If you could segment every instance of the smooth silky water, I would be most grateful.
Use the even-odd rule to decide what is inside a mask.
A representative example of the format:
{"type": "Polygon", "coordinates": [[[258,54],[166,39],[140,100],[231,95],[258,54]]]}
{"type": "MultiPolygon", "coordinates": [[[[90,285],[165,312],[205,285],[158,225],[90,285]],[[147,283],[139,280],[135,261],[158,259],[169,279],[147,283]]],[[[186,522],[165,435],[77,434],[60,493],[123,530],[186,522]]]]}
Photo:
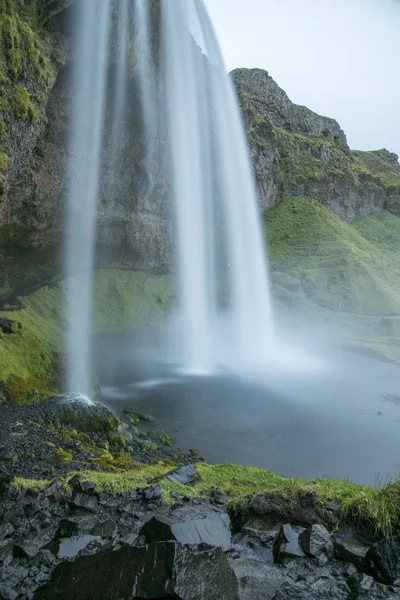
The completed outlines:
{"type": "Polygon", "coordinates": [[[162,0],[160,57],[155,65],[152,43],[150,2],[121,0],[112,41],[109,36],[112,5],[109,0],[79,2],[78,47],[81,58],[75,69],[72,130],[70,148],[70,179],[66,242],[66,268],[70,279],[67,302],[69,323],[69,391],[89,396],[91,367],[98,374],[103,391],[101,399],[118,411],[131,404],[156,416],[156,427],[170,432],[184,448],[197,447],[212,462],[227,461],[266,467],[288,476],[348,478],[371,485],[396,473],[400,465],[399,406],[383,400],[385,394],[400,395],[400,368],[351,355],[327,354],[324,361],[284,341],[274,326],[262,229],[249,156],[235,94],[224,65],[216,37],[202,0],[162,0]],[[176,302],[162,333],[103,341],[91,350],[92,288],[102,148],[106,120],[111,119],[111,140],[107,144],[115,181],[128,132],[126,127],[128,50],[128,35],[133,33],[138,51],[136,71],[140,89],[147,161],[156,164],[160,122],[166,125],[169,148],[174,237],[174,272],[176,276],[176,302]],[[116,66],[111,117],[105,113],[110,51],[116,66]]]}

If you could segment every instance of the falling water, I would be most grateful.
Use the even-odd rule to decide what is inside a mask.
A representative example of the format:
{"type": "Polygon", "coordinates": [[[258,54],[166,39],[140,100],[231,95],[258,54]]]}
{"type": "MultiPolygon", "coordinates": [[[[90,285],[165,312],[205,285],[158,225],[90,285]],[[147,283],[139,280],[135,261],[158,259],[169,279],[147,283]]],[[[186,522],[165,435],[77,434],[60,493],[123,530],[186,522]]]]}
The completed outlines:
{"type": "Polygon", "coordinates": [[[69,361],[69,391],[90,395],[90,343],[92,312],[92,278],[100,175],[105,164],[111,173],[112,186],[116,187],[124,160],[124,144],[129,142],[127,111],[131,109],[127,95],[128,63],[132,46],[129,36],[133,34],[136,57],[136,73],[141,89],[142,106],[132,109],[142,116],[147,145],[147,166],[157,162],[154,150],[159,138],[158,128],[166,116],[168,133],[178,286],[176,336],[179,341],[177,361],[186,370],[208,372],[224,366],[235,369],[267,365],[273,344],[273,331],[264,246],[251,167],[234,90],[226,71],[214,31],[202,0],[162,0],[161,8],[162,43],[154,48],[153,12],[151,0],[135,0],[132,4],[127,0],[114,4],[109,0],[84,0],[79,3],[77,51],[79,58],[75,63],[73,112],[70,149],[70,178],[67,227],[68,316],[70,324],[69,361]],[[114,92],[107,94],[109,64],[115,61],[114,92]],[[136,25],[132,29],[129,24],[132,14],[136,25]]]}
{"type": "Polygon", "coordinates": [[[168,124],[171,150],[178,264],[181,361],[184,367],[201,371],[221,367],[266,366],[273,347],[273,329],[266,262],[254,183],[242,125],[233,87],[226,71],[215,33],[202,0],[163,0],[164,53],[168,124]],[[225,308],[221,310],[217,292],[221,279],[227,279],[228,299],[225,308]],[[215,258],[222,253],[225,258],[222,267],[215,258]],[[202,55],[194,39],[199,43],[208,60],[202,55]]]}
{"type": "Polygon", "coordinates": [[[73,81],[74,95],[72,110],[70,149],[68,206],[66,233],[66,267],[68,278],[67,300],[68,320],[70,325],[68,354],[69,360],[69,373],[68,390],[90,396],[90,346],[92,303],[92,275],[94,252],[96,212],[99,184],[102,132],[104,117],[108,39],[110,20],[110,0],[97,0],[79,3],[77,46],[79,50],[79,60],[75,60],[73,81]]]}

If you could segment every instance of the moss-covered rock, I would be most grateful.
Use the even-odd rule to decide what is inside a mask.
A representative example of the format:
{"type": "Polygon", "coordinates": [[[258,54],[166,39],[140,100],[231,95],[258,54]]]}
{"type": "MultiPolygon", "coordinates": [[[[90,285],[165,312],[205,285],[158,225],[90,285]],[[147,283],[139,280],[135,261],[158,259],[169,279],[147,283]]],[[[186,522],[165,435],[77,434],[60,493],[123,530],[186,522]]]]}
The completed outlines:
{"type": "Polygon", "coordinates": [[[55,399],[52,403],[53,410],[55,410],[59,421],[61,425],[75,430],[79,432],[92,432],[107,433],[114,441],[114,435],[121,438],[119,430],[120,421],[113,413],[100,403],[89,403],[83,401],[78,397],[72,395],[55,399]]]}

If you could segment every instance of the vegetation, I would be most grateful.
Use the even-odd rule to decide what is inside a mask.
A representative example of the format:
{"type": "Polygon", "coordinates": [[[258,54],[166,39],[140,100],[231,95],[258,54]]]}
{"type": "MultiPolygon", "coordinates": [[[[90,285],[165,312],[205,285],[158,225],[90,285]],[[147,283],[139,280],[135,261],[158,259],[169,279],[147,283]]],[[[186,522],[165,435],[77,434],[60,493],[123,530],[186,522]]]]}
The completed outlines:
{"type": "Polygon", "coordinates": [[[25,86],[21,84],[17,84],[15,88],[13,103],[14,113],[17,118],[24,119],[28,118],[32,121],[36,121],[39,116],[39,112],[32,102],[31,98],[25,86]]]}
{"type": "MultiPolygon", "coordinates": [[[[18,310],[0,310],[0,317],[8,318],[21,324],[15,333],[3,334],[0,338],[0,382],[10,398],[18,404],[35,401],[42,399],[43,395],[59,391],[62,385],[65,369],[62,357],[67,333],[67,323],[63,305],[66,295],[66,281],[46,286],[29,295],[18,299],[18,310]]],[[[169,279],[165,276],[149,276],[141,272],[111,270],[95,271],[94,289],[93,334],[130,332],[145,327],[160,325],[165,317],[165,310],[169,303],[169,279]]]]}
{"type": "Polygon", "coordinates": [[[360,217],[350,226],[313,198],[284,198],[275,204],[266,214],[264,219],[270,259],[274,272],[273,281],[282,289],[280,298],[289,302],[311,302],[323,307],[345,312],[375,315],[400,314],[400,248],[395,236],[400,234],[400,219],[386,212],[371,217],[360,217]]]}
{"type": "MultiPolygon", "coordinates": [[[[349,518],[367,527],[376,535],[391,535],[400,531],[400,481],[391,482],[378,489],[354,484],[346,481],[321,479],[313,480],[287,479],[267,470],[259,468],[228,464],[212,465],[201,463],[195,464],[200,476],[193,485],[181,485],[162,477],[174,468],[173,463],[166,461],[151,465],[136,465],[123,472],[110,473],[95,471],[84,471],[79,474],[93,481],[99,491],[110,485],[115,493],[130,491],[154,481],[160,481],[164,501],[171,502],[171,494],[187,495],[200,498],[208,490],[218,488],[232,500],[228,507],[232,512],[245,509],[248,494],[275,493],[282,497],[293,498],[300,493],[313,492],[322,504],[332,500],[340,504],[342,518],[349,518]]],[[[48,481],[34,482],[16,478],[15,485],[24,489],[31,487],[42,488],[48,485],[48,481]]],[[[64,479],[66,483],[73,473],[69,473],[64,479]]]]}
{"type": "Polygon", "coordinates": [[[10,166],[10,161],[8,155],[5,153],[0,153],[0,171],[7,172],[10,166]]]}

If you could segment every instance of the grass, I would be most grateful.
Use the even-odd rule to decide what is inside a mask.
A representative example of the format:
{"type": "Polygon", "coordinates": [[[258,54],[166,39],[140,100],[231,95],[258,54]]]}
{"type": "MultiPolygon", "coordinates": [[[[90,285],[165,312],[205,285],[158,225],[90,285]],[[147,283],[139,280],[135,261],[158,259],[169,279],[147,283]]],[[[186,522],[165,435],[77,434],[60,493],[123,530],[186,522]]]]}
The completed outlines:
{"type": "MultiPolygon", "coordinates": [[[[337,501],[341,507],[341,516],[363,524],[376,536],[390,536],[400,530],[400,482],[396,481],[389,483],[378,489],[355,484],[346,481],[321,479],[313,480],[288,479],[261,468],[227,464],[211,465],[203,463],[195,464],[199,474],[199,480],[192,485],[183,485],[159,478],[164,501],[171,502],[171,493],[200,497],[208,490],[217,487],[231,499],[231,508],[236,510],[249,494],[267,493],[276,493],[283,497],[294,498],[297,494],[312,491],[322,504],[331,500],[337,501]]],[[[81,471],[80,475],[93,481],[99,491],[111,486],[114,493],[133,490],[147,485],[168,472],[173,468],[173,463],[167,461],[151,465],[139,465],[130,470],[119,473],[107,473],[95,471],[81,471]]],[[[22,489],[33,487],[40,489],[48,485],[49,481],[39,481],[25,480],[17,478],[14,485],[22,489]]],[[[70,473],[62,481],[66,482],[74,473],[70,473]]]]}
{"type": "Polygon", "coordinates": [[[309,198],[290,197],[278,202],[265,214],[264,222],[271,265],[274,270],[272,279],[281,290],[281,297],[294,302],[308,302],[327,308],[351,313],[375,315],[400,313],[400,245],[397,237],[400,232],[400,218],[385,212],[376,216],[360,217],[351,225],[344,222],[326,207],[309,198]]]}
{"type": "MultiPolygon", "coordinates": [[[[37,398],[39,394],[59,392],[63,376],[63,364],[60,358],[65,352],[65,345],[68,334],[68,326],[64,309],[67,282],[63,281],[49,286],[45,286],[25,297],[19,298],[19,310],[1,310],[0,316],[16,321],[23,326],[15,333],[1,335],[0,340],[0,382],[4,386],[11,382],[8,391],[18,404],[24,403],[23,394],[28,398],[37,398]]],[[[169,278],[165,276],[150,276],[140,272],[116,270],[101,270],[94,273],[94,299],[92,329],[94,334],[126,333],[145,327],[161,325],[165,317],[165,310],[170,301],[169,278]]]]}
{"type": "Polygon", "coordinates": [[[383,158],[382,151],[372,151],[368,152],[355,150],[351,153],[356,164],[361,171],[365,173],[369,171],[378,177],[386,189],[387,188],[398,188],[400,192],[400,165],[393,165],[383,158]]]}

